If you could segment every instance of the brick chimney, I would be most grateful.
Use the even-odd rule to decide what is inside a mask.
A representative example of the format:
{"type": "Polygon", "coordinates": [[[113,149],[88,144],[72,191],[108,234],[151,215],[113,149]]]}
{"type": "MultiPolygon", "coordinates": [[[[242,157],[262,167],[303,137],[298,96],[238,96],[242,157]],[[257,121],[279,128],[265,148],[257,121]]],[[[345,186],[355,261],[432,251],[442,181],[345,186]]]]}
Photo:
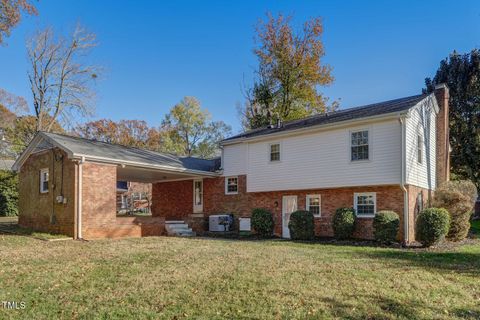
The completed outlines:
{"type": "Polygon", "coordinates": [[[449,88],[444,84],[439,84],[435,86],[434,93],[438,104],[439,110],[436,120],[436,157],[437,161],[436,166],[436,184],[437,186],[450,179],[450,154],[449,131],[449,88]]]}

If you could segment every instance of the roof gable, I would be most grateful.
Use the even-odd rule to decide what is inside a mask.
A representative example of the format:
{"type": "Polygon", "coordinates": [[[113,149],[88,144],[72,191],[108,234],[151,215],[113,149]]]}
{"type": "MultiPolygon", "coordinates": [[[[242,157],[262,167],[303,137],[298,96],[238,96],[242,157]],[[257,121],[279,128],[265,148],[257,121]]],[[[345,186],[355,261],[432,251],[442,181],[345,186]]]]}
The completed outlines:
{"type": "Polygon", "coordinates": [[[19,158],[15,164],[14,168],[18,170],[31,153],[56,146],[66,152],[71,159],[84,157],[91,160],[96,160],[111,163],[115,163],[156,167],[163,167],[170,168],[174,171],[190,171],[213,172],[219,169],[217,159],[203,159],[192,157],[179,157],[174,155],[114,144],[60,134],[43,132],[39,132],[32,141],[28,148],[19,158]]]}

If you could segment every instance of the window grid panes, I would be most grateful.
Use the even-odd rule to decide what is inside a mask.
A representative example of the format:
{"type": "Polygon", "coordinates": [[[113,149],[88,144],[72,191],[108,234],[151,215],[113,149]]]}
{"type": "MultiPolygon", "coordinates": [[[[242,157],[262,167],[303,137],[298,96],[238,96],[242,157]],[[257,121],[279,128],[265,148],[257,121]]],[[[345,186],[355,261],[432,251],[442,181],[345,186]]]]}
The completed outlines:
{"type": "Polygon", "coordinates": [[[238,191],[238,178],[236,177],[230,177],[232,178],[227,178],[227,193],[237,193],[238,191]]]}
{"type": "Polygon", "coordinates": [[[362,216],[371,216],[375,215],[375,200],[373,195],[357,195],[356,206],[356,211],[357,215],[362,216]]]}
{"type": "Polygon", "coordinates": [[[42,169],[40,173],[40,190],[43,194],[44,193],[48,192],[49,188],[49,174],[48,169],[42,169]]]}
{"type": "Polygon", "coordinates": [[[320,210],[320,195],[312,195],[307,197],[307,210],[316,216],[320,216],[321,211],[320,210]]]}
{"type": "Polygon", "coordinates": [[[422,136],[419,133],[417,136],[417,162],[421,164],[423,160],[423,140],[422,136]]]}
{"type": "Polygon", "coordinates": [[[351,159],[352,161],[363,160],[368,160],[369,158],[369,142],[368,131],[360,131],[356,132],[352,132],[351,135],[351,159]]]}
{"type": "Polygon", "coordinates": [[[280,144],[274,144],[270,145],[270,161],[279,161],[280,159],[280,144]]]}

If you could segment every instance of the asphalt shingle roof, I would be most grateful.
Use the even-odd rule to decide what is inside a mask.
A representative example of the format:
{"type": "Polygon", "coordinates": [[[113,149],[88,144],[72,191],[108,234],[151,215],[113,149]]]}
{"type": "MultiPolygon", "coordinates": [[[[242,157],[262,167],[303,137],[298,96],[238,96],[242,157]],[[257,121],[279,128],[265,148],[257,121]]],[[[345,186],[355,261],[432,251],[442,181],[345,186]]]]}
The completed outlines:
{"type": "Polygon", "coordinates": [[[247,131],[241,134],[230,137],[224,140],[225,142],[240,138],[248,138],[266,135],[274,133],[304,128],[306,127],[322,125],[351,120],[392,113],[404,111],[409,109],[428,96],[423,94],[392,100],[346,109],[313,116],[298,120],[284,122],[280,128],[274,127],[273,128],[265,127],[247,131]]]}
{"type": "Polygon", "coordinates": [[[46,136],[73,153],[88,156],[99,157],[107,159],[113,159],[119,161],[126,161],[135,162],[147,165],[162,165],[169,166],[181,169],[197,170],[204,171],[213,172],[219,169],[219,163],[218,159],[203,159],[192,157],[180,157],[170,154],[162,153],[136,148],[130,147],[77,137],[70,136],[61,134],[42,132],[46,136]]]}

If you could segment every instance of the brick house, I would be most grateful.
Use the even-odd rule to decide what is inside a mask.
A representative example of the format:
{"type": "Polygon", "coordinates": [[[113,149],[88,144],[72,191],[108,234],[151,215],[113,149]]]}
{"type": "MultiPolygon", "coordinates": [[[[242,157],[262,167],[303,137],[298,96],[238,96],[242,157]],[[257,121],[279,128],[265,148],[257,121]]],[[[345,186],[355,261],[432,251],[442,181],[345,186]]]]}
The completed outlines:
{"type": "Polygon", "coordinates": [[[265,207],[273,213],[276,236],[289,237],[288,223],[291,212],[299,208],[314,212],[316,236],[333,236],[331,223],[333,214],[338,207],[354,207],[358,216],[355,237],[368,239],[373,237],[372,221],[377,211],[392,210],[399,214],[401,221],[399,238],[405,242],[415,241],[415,216],[429,201],[436,187],[449,178],[448,88],[440,84],[434,93],[403,98],[329,113],[245,132],[222,141],[222,155],[220,159],[207,160],[190,157],[186,158],[50,133],[39,133],[13,167],[20,172],[20,224],[42,230],[66,233],[76,238],[87,238],[158,235],[165,233],[165,222],[171,220],[184,220],[198,233],[204,232],[209,214],[232,213],[237,218],[250,216],[252,208],[265,207]],[[116,215],[116,191],[117,181],[152,183],[151,217],[120,217],[116,215]]]}

